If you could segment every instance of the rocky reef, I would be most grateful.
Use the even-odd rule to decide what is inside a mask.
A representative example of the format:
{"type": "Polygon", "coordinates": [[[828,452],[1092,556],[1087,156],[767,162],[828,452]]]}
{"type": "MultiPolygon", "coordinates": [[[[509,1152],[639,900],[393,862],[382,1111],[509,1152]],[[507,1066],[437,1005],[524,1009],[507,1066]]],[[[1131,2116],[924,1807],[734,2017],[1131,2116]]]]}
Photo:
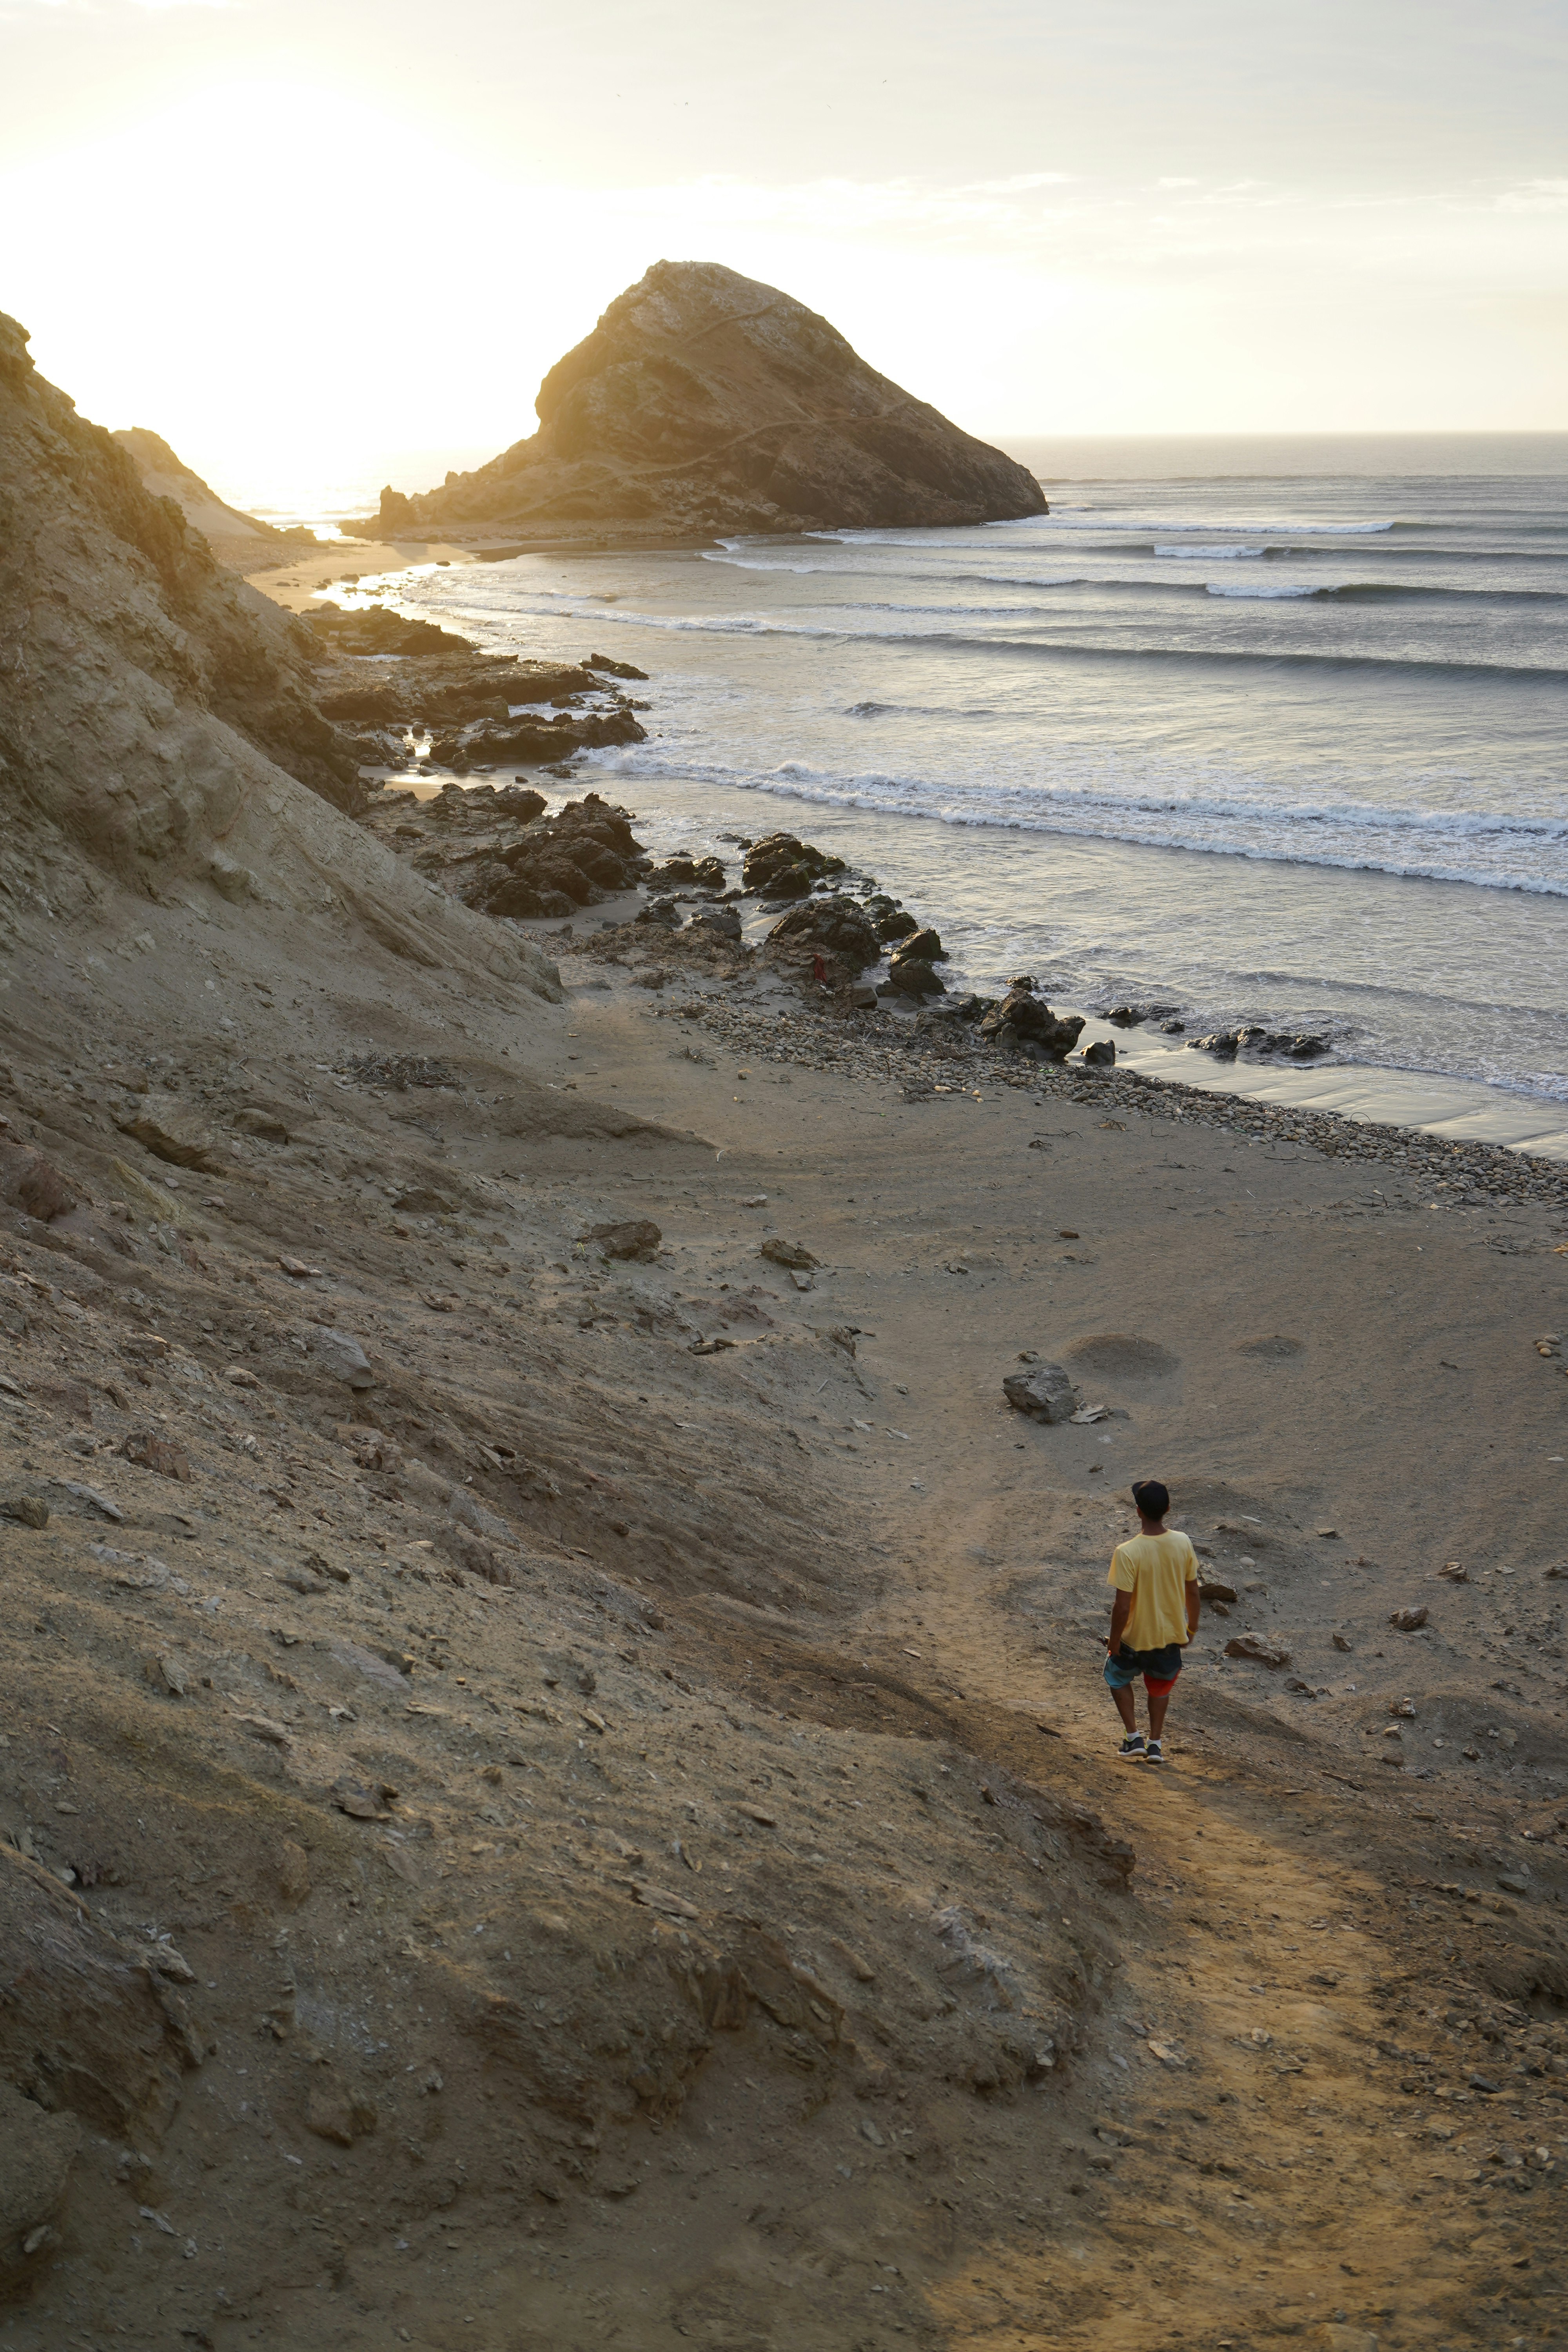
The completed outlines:
{"type": "Polygon", "coordinates": [[[447,534],[500,524],[571,536],[611,528],[623,536],[788,531],[822,526],[956,525],[1014,519],[1047,510],[1040,486],[1026,467],[969,435],[868,365],[829,322],[784,293],[715,264],[660,261],[607,308],[593,332],[548,372],[536,400],[539,430],[471,474],[448,474],[444,487],[414,499],[387,488],[374,530],[389,538],[437,528],[447,534]]]}

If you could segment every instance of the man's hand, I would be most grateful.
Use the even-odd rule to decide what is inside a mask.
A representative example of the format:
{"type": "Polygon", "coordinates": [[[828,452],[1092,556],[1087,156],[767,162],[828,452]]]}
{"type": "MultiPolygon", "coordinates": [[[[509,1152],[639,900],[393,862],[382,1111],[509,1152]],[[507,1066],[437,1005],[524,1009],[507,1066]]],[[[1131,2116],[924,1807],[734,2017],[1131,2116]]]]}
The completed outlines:
{"type": "Polygon", "coordinates": [[[1131,1612],[1133,1595],[1129,1591],[1118,1590],[1113,1606],[1109,1634],[1106,1638],[1106,1647],[1109,1654],[1115,1654],[1120,1650],[1123,1634],[1131,1612]]]}

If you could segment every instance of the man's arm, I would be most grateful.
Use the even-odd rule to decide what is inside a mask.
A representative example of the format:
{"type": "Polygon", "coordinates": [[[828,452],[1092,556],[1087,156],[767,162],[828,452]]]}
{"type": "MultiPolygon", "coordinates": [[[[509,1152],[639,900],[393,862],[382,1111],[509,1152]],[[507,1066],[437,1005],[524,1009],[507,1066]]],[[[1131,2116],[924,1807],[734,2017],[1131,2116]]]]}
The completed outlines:
{"type": "Polygon", "coordinates": [[[1109,1654],[1114,1655],[1120,1649],[1121,1639],[1131,1612],[1133,1594],[1119,1588],[1113,1606],[1109,1634],[1106,1638],[1106,1646],[1109,1654]]]}
{"type": "Polygon", "coordinates": [[[1194,1638],[1199,1623],[1201,1610],[1201,1596],[1199,1583],[1195,1578],[1188,1581],[1185,1588],[1186,1613],[1189,1643],[1194,1638]]]}

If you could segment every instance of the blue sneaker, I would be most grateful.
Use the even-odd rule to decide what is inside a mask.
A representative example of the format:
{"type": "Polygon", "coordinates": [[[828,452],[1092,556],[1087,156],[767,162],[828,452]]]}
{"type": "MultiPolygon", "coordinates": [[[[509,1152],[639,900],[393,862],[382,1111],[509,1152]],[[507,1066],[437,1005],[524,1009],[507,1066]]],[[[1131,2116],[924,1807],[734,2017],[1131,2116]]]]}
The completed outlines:
{"type": "Polygon", "coordinates": [[[1125,1736],[1117,1752],[1120,1759],[1127,1760],[1143,1760],[1146,1753],[1146,1745],[1144,1734],[1135,1731],[1125,1736]]]}

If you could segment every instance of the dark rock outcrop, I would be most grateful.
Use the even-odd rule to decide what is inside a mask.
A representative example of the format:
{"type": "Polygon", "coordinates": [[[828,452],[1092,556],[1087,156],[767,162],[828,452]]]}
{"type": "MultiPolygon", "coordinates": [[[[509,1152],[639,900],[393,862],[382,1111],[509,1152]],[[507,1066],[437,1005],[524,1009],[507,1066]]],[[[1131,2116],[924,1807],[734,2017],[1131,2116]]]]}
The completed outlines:
{"type": "Polygon", "coordinates": [[[858,901],[839,893],[807,899],[786,913],[770,933],[770,941],[799,940],[842,957],[858,971],[879,961],[879,950],[875,932],[858,901]]]}
{"type": "Polygon", "coordinates": [[[532,919],[571,916],[580,908],[635,887],[650,863],[634,837],[626,813],[591,793],[546,819],[542,796],[525,787],[465,789],[454,784],[426,803],[400,792],[383,794],[371,819],[372,828],[397,853],[411,856],[418,871],[471,908],[492,916],[532,919]]]}
{"type": "Polygon", "coordinates": [[[844,871],[846,861],[780,831],[748,845],[742,864],[742,887],[775,899],[803,898],[816,881],[844,871]]]}
{"type": "Polygon", "coordinates": [[[952,525],[1013,519],[1047,510],[1038,482],[1023,466],[968,435],[869,367],[831,324],[787,295],[716,264],[661,261],[608,307],[592,333],[549,371],[537,397],[538,432],[484,466],[418,498],[384,490],[375,529],[384,536],[500,524],[565,533],[612,527],[621,535],[790,530],[824,526],[952,525]]]}
{"type": "Polygon", "coordinates": [[[981,1034],[1005,1046],[1018,1046],[1039,1056],[1060,1062],[1072,1051],[1085,1024],[1082,1016],[1058,1017],[1045,1001],[1035,993],[1032,982],[1016,981],[1005,998],[985,1014],[980,1024],[981,1034]]]}

